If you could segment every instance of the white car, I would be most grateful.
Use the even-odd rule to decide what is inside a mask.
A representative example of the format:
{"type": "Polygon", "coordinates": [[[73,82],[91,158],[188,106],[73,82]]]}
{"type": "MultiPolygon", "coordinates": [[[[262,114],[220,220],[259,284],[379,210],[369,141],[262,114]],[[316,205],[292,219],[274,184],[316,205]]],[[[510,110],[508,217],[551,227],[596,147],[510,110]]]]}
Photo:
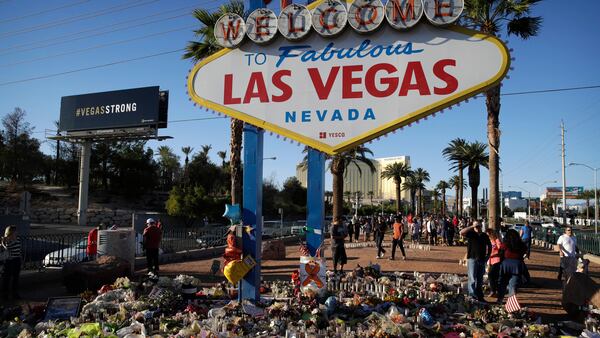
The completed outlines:
{"type": "MultiPolygon", "coordinates": [[[[87,258],[87,237],[69,247],[49,253],[44,257],[43,264],[44,268],[61,268],[66,263],[72,263],[85,261],[87,258]]],[[[141,233],[136,233],[136,256],[142,256],[144,252],[142,245],[143,238],[141,233]]],[[[159,254],[163,253],[163,249],[159,249],[159,254]]]]}

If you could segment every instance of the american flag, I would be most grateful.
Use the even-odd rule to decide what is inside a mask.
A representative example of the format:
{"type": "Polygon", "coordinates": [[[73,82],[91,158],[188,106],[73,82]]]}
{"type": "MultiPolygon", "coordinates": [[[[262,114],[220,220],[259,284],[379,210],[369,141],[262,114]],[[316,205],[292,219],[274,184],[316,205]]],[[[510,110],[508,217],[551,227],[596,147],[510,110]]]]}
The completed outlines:
{"type": "Polygon", "coordinates": [[[310,256],[310,252],[307,246],[305,245],[300,245],[299,252],[300,250],[301,256],[310,256]]]}
{"type": "Polygon", "coordinates": [[[516,294],[511,296],[507,299],[505,306],[506,311],[510,313],[518,311],[522,308],[521,307],[517,299],[516,294]]]}

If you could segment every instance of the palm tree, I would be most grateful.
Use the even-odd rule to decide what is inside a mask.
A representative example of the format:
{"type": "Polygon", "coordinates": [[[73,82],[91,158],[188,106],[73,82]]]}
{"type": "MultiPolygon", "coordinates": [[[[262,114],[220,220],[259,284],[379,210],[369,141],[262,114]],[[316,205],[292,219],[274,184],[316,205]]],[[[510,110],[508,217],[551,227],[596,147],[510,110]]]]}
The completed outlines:
{"type": "Polygon", "coordinates": [[[579,195],[579,198],[586,200],[586,220],[589,219],[590,201],[592,198],[593,200],[595,196],[594,194],[594,190],[584,190],[582,194],[579,195]]]}
{"type": "Polygon", "coordinates": [[[456,176],[452,176],[449,180],[448,183],[450,187],[455,189],[455,197],[456,195],[455,202],[455,211],[458,215],[459,201],[458,195],[459,197],[459,191],[464,189],[466,186],[466,184],[463,180],[462,188],[460,183],[461,181],[460,177],[458,175],[454,175],[456,176]]]}
{"type": "Polygon", "coordinates": [[[420,184],[418,191],[419,199],[419,212],[421,217],[422,217],[424,208],[423,205],[423,191],[425,188],[425,183],[429,182],[430,180],[430,176],[428,172],[424,169],[422,168],[416,168],[418,169],[414,170],[413,174],[417,180],[420,184]]]}
{"type": "Polygon", "coordinates": [[[431,192],[431,194],[433,198],[433,213],[436,214],[437,212],[437,208],[438,200],[440,197],[440,190],[437,188],[433,188],[431,192]]]}
{"type": "Polygon", "coordinates": [[[175,155],[173,151],[169,146],[164,145],[157,148],[157,154],[159,157],[159,165],[161,169],[162,187],[164,191],[170,190],[173,182],[174,177],[179,168],[179,157],[175,155]]]}
{"type": "Polygon", "coordinates": [[[344,196],[347,200],[347,203],[350,204],[351,204],[351,197],[352,195],[351,191],[344,191],[344,196]]]}
{"type": "Polygon", "coordinates": [[[371,172],[375,172],[376,169],[372,161],[367,155],[373,156],[372,151],[366,147],[362,146],[359,146],[355,148],[333,156],[329,165],[329,168],[333,177],[333,218],[341,218],[343,211],[343,201],[342,197],[343,185],[343,178],[347,168],[351,165],[356,165],[360,175],[362,175],[362,170],[358,164],[360,163],[366,164],[371,172]]]}
{"type": "Polygon", "coordinates": [[[444,217],[446,214],[446,189],[450,189],[450,185],[446,181],[442,180],[437,184],[436,188],[441,192],[442,199],[441,200],[441,213],[444,217]]]}
{"type": "Polygon", "coordinates": [[[416,214],[416,193],[420,188],[423,185],[416,178],[413,173],[412,175],[407,176],[404,181],[402,186],[404,190],[408,190],[409,192],[411,204],[411,213],[416,214]]]}
{"type": "MultiPolygon", "coordinates": [[[[542,18],[529,15],[531,10],[540,0],[522,0],[518,1],[510,0],[483,1],[478,0],[466,0],[463,15],[464,23],[489,35],[496,36],[505,28],[508,33],[524,39],[536,36],[540,30],[542,18]]],[[[490,191],[488,213],[489,211],[489,224],[492,229],[498,229],[500,225],[499,208],[500,204],[499,187],[499,173],[500,169],[499,162],[500,133],[499,124],[500,101],[500,84],[486,90],[487,124],[488,143],[491,150],[489,154],[489,174],[490,180],[489,187],[490,191]]]]}
{"type": "Polygon", "coordinates": [[[181,150],[185,155],[185,159],[184,166],[185,164],[185,169],[186,171],[189,163],[189,155],[193,152],[193,148],[189,146],[184,146],[186,147],[182,147],[181,150]]]}
{"type": "Polygon", "coordinates": [[[374,193],[373,191],[368,191],[368,193],[367,194],[370,200],[370,204],[373,205],[373,201],[374,193]]]}
{"type": "MultiPolygon", "coordinates": [[[[216,12],[211,13],[203,9],[198,9],[194,10],[193,15],[200,23],[200,28],[194,31],[195,35],[200,38],[199,41],[189,41],[185,49],[186,51],[183,56],[184,59],[191,59],[195,62],[205,58],[223,48],[217,44],[214,37],[214,27],[216,22],[220,16],[226,13],[235,13],[246,19],[246,14],[243,1],[234,0],[229,3],[223,4],[216,12]]],[[[242,179],[241,156],[243,125],[243,121],[232,118],[230,124],[231,135],[230,144],[231,195],[231,204],[241,204],[242,200],[242,179]]]]}
{"type": "MultiPolygon", "coordinates": [[[[457,138],[451,141],[450,141],[447,147],[443,149],[442,154],[447,160],[451,162],[451,169],[458,171],[458,175],[459,181],[457,187],[464,187],[463,168],[464,170],[464,147],[467,143],[467,141],[461,138],[457,138]]],[[[458,189],[456,198],[457,202],[457,214],[462,217],[463,209],[463,189],[458,189]]]]}
{"type": "Polygon", "coordinates": [[[400,212],[401,208],[401,202],[402,180],[403,177],[408,177],[412,172],[409,166],[405,163],[395,162],[387,165],[381,173],[381,177],[385,179],[393,179],[395,184],[396,192],[396,213],[400,212]]]}
{"type": "Polygon", "coordinates": [[[477,203],[478,187],[480,183],[480,167],[482,166],[488,169],[488,161],[489,155],[487,152],[487,145],[483,143],[476,141],[477,142],[467,143],[464,149],[464,164],[468,171],[469,185],[471,188],[471,205],[470,216],[474,219],[477,215],[477,203]]]}
{"type": "Polygon", "coordinates": [[[217,154],[220,159],[221,157],[222,163],[222,167],[224,168],[226,164],[225,160],[227,155],[227,152],[225,151],[218,151],[217,154]]]}
{"type": "Polygon", "coordinates": [[[326,202],[329,203],[331,203],[331,200],[333,196],[333,192],[331,191],[325,191],[326,202]]]}

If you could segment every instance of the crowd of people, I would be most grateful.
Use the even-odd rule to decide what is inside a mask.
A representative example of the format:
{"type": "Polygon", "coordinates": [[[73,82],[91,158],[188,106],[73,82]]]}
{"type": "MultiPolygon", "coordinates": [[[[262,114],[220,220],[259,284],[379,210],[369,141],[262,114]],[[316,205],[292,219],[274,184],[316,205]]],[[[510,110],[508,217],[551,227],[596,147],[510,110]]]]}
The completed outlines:
{"type": "MultiPolygon", "coordinates": [[[[426,243],[433,246],[438,245],[452,246],[458,244],[465,244],[469,295],[480,301],[485,301],[484,288],[489,290],[488,297],[495,297],[499,303],[505,298],[516,294],[519,287],[530,281],[530,275],[525,260],[530,259],[533,234],[533,228],[528,222],[518,230],[502,227],[497,231],[485,228],[482,220],[436,215],[426,215],[422,217],[398,214],[367,217],[353,217],[349,220],[335,219],[330,227],[334,273],[342,272],[347,261],[347,257],[344,246],[346,239],[350,242],[369,241],[373,240],[377,249],[376,259],[385,258],[387,252],[383,245],[389,228],[391,231],[391,247],[390,260],[395,260],[398,246],[403,260],[407,259],[404,243],[407,239],[414,243],[426,243]],[[484,275],[488,272],[487,285],[484,285],[484,275]]],[[[566,227],[564,233],[557,241],[560,257],[560,265],[558,279],[564,282],[576,271],[579,254],[572,228],[566,227]]]]}

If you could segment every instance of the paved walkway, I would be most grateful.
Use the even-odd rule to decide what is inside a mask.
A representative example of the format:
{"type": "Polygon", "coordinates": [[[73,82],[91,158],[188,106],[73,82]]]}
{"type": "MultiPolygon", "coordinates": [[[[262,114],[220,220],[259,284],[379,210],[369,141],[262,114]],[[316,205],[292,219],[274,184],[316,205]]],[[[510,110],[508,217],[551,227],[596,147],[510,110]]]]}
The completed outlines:
{"type": "MultiPolygon", "coordinates": [[[[539,249],[532,249],[531,260],[526,261],[532,277],[532,283],[519,291],[519,300],[522,306],[526,306],[543,317],[544,322],[549,321],[567,319],[566,315],[561,306],[561,284],[556,278],[559,261],[558,254],[551,251],[539,249]]],[[[458,264],[459,260],[465,257],[466,247],[432,247],[431,251],[427,251],[415,249],[407,249],[408,260],[404,261],[400,260],[392,261],[387,259],[390,252],[388,247],[386,259],[376,259],[376,249],[372,247],[347,249],[349,262],[345,269],[354,269],[357,265],[366,266],[371,262],[380,264],[383,271],[402,271],[409,272],[418,271],[422,272],[466,274],[466,267],[458,264]]],[[[20,303],[44,302],[49,297],[63,296],[68,295],[60,280],[56,278],[41,278],[56,272],[46,272],[39,275],[38,282],[23,286],[21,292],[23,299],[20,303]]],[[[287,258],[282,260],[274,260],[264,261],[262,265],[262,274],[264,279],[269,280],[276,279],[289,280],[292,272],[298,268],[300,254],[297,245],[286,247],[287,258]]],[[[222,273],[212,276],[210,270],[213,259],[167,264],[161,266],[161,274],[168,275],[188,274],[197,276],[207,283],[213,283],[220,280],[224,280],[222,273]]],[[[600,265],[590,264],[590,275],[596,282],[600,284],[600,265]]],[[[144,269],[140,270],[140,274],[145,273],[144,269]]],[[[328,264],[331,269],[331,260],[328,264]]],[[[402,256],[397,251],[398,257],[402,256]]],[[[222,261],[222,257],[216,259],[222,261]]],[[[495,301],[494,298],[487,301],[495,301]]],[[[331,252],[327,251],[328,257],[331,252]]]]}
{"type": "MultiPolygon", "coordinates": [[[[466,267],[458,264],[459,260],[464,258],[466,247],[451,247],[439,246],[427,251],[416,249],[407,249],[408,260],[404,261],[397,259],[401,256],[397,250],[397,257],[395,261],[388,260],[390,249],[386,253],[386,259],[376,259],[376,248],[355,248],[347,249],[348,263],[345,269],[354,269],[357,265],[366,266],[371,262],[380,264],[383,271],[391,271],[449,273],[466,274],[466,267]]],[[[541,315],[545,322],[560,319],[566,319],[566,315],[561,305],[561,282],[557,280],[557,274],[559,262],[558,253],[534,248],[531,255],[531,259],[526,261],[532,278],[530,285],[519,290],[519,300],[522,306],[526,306],[532,311],[541,315]]],[[[265,279],[289,279],[291,272],[298,268],[300,254],[297,246],[291,246],[287,248],[287,255],[285,260],[276,260],[262,262],[262,274],[265,279]]],[[[199,261],[178,263],[161,266],[161,274],[192,274],[202,276],[208,280],[215,280],[209,276],[212,259],[199,261]]],[[[600,284],[600,265],[590,264],[590,275],[596,282],[600,284]]],[[[328,267],[331,268],[331,261],[328,259],[328,267]]],[[[496,300],[493,298],[487,298],[491,302],[496,300]]]]}

